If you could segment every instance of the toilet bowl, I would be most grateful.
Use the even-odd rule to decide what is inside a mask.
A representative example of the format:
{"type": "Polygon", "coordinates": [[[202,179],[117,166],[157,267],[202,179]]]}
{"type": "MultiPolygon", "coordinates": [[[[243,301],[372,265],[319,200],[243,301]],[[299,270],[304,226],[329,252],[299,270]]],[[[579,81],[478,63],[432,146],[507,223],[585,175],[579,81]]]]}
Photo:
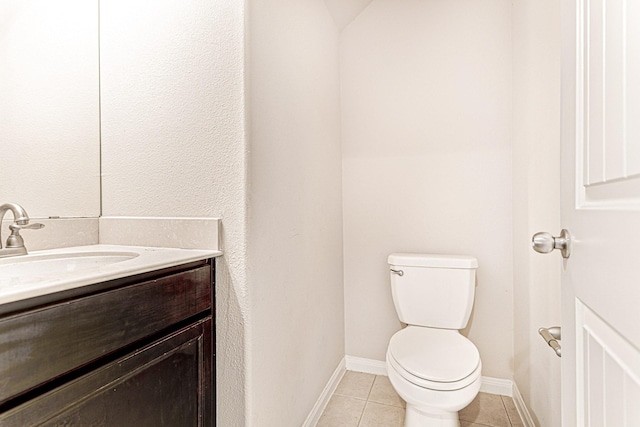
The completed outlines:
{"type": "Polygon", "coordinates": [[[459,426],[457,411],[467,406],[476,396],[481,386],[481,363],[478,351],[472,343],[456,331],[409,326],[393,336],[388,347],[386,359],[387,372],[391,383],[398,394],[406,403],[405,427],[434,426],[448,427],[459,426]]]}
{"type": "Polygon", "coordinates": [[[392,293],[398,317],[408,326],[393,335],[387,348],[386,363],[389,380],[398,394],[406,403],[405,427],[459,427],[458,411],[473,401],[480,389],[482,364],[479,353],[474,344],[458,332],[468,324],[475,293],[475,272],[478,262],[474,257],[421,254],[391,254],[389,258],[392,293]]]}

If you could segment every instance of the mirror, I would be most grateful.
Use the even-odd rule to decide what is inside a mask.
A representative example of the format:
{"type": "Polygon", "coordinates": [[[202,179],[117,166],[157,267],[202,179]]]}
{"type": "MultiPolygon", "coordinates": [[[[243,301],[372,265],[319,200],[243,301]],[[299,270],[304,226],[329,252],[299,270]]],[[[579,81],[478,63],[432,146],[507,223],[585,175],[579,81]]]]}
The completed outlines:
{"type": "Polygon", "coordinates": [[[63,217],[98,217],[100,213],[100,121],[99,98],[99,11],[98,0],[0,0],[0,203],[12,202],[21,204],[32,218],[63,217]]]}

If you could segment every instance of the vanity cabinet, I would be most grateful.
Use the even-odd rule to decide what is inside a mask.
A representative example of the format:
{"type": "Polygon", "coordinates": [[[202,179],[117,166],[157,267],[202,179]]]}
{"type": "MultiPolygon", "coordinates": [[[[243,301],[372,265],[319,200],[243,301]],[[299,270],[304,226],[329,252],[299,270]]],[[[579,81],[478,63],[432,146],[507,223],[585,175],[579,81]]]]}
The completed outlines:
{"type": "Polygon", "coordinates": [[[214,372],[213,259],[147,274],[86,287],[86,294],[42,304],[0,316],[0,426],[85,426],[144,427],[214,426],[215,405],[214,372]]]}

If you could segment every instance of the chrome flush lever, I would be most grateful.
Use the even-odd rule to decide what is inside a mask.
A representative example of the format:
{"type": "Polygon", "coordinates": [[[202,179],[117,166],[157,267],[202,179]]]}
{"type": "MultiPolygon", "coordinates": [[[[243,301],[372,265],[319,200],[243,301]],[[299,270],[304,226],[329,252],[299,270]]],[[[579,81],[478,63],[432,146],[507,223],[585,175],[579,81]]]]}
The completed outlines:
{"type": "Polygon", "coordinates": [[[399,276],[403,276],[404,274],[403,270],[400,270],[390,269],[391,273],[394,274],[395,274],[399,276]]]}
{"type": "Polygon", "coordinates": [[[551,252],[555,249],[560,249],[563,258],[569,258],[571,251],[571,236],[568,230],[563,229],[559,237],[555,237],[547,232],[540,232],[533,235],[532,242],[532,246],[535,251],[545,254],[551,252]]]}

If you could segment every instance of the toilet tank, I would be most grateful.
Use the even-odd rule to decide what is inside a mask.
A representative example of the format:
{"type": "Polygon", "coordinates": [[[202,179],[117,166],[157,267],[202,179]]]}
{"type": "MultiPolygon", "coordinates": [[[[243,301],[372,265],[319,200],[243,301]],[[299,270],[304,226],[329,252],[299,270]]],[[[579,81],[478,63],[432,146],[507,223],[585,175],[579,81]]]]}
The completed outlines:
{"type": "Polygon", "coordinates": [[[390,269],[391,288],[394,303],[399,319],[406,324],[429,327],[448,329],[462,329],[467,325],[473,306],[475,291],[475,274],[478,264],[476,258],[470,256],[425,254],[393,253],[388,258],[390,269]]]}

